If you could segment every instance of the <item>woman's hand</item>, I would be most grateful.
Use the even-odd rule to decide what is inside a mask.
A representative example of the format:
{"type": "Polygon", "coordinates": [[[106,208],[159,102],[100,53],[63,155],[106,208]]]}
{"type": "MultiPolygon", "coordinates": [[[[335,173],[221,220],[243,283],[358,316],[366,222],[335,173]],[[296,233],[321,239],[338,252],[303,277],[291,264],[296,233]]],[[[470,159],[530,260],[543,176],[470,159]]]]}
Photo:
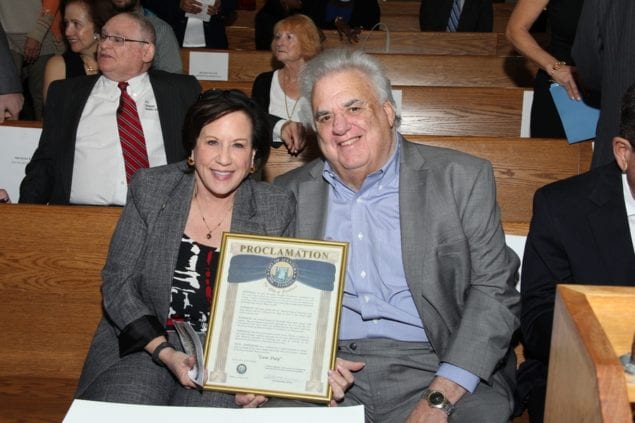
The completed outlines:
{"type": "Polygon", "coordinates": [[[336,406],[339,401],[343,400],[346,392],[354,382],[354,377],[353,373],[362,369],[366,364],[362,362],[355,362],[337,358],[335,369],[329,370],[328,375],[328,380],[333,392],[333,398],[329,405],[333,407],[336,406]]]}
{"type": "Polygon", "coordinates": [[[576,83],[574,75],[575,71],[575,67],[569,66],[558,61],[552,68],[550,75],[551,79],[557,83],[565,88],[568,94],[570,99],[575,100],[581,100],[581,96],[576,83]]]}
{"type": "Polygon", "coordinates": [[[235,394],[235,403],[239,406],[245,408],[255,408],[261,406],[268,401],[268,398],[262,395],[248,394],[240,393],[235,394]]]}
{"type": "Polygon", "coordinates": [[[304,149],[306,142],[306,131],[303,125],[298,122],[288,121],[282,126],[280,136],[288,150],[293,155],[297,155],[304,149]]]}
{"type": "Polygon", "coordinates": [[[185,353],[176,350],[172,348],[165,348],[160,352],[159,357],[162,363],[168,368],[181,384],[186,388],[192,388],[197,389],[199,388],[192,380],[187,373],[195,366],[196,361],[194,357],[186,355],[185,353]]]}

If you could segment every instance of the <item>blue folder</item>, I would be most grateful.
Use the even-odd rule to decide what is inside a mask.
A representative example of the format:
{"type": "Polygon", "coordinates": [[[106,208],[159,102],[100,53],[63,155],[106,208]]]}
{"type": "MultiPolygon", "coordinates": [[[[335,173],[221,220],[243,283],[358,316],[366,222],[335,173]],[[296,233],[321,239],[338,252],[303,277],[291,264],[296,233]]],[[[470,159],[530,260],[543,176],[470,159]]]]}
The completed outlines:
{"type": "Polygon", "coordinates": [[[551,94],[561,119],[567,139],[569,143],[575,143],[595,138],[597,122],[599,115],[599,109],[590,106],[584,103],[584,101],[571,100],[568,96],[566,89],[557,83],[553,83],[550,88],[551,94]]]}

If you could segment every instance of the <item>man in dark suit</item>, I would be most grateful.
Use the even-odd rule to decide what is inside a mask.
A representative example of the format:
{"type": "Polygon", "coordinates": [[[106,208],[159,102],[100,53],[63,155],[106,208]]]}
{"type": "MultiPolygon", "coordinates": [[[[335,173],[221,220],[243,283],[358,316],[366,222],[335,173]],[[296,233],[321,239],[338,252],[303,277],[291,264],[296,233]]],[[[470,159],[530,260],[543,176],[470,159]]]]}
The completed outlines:
{"type": "Polygon", "coordinates": [[[374,59],[359,50],[329,49],[307,62],[302,79],[302,94],[312,108],[302,113],[315,130],[323,157],[277,178],[275,182],[293,191],[297,200],[296,237],[350,242],[337,356],[347,363],[365,363],[363,369],[348,367],[356,379],[347,392],[333,392],[342,405],[364,404],[368,422],[402,422],[447,421],[468,422],[507,422],[512,412],[515,358],[509,344],[518,323],[519,295],[514,286],[519,260],[505,244],[496,198],[493,172],[489,162],[459,152],[408,142],[397,131],[399,120],[389,82],[374,59]]]}
{"type": "Polygon", "coordinates": [[[103,28],[98,51],[98,62],[102,75],[65,79],[52,83],[48,93],[42,132],[39,145],[26,169],[26,175],[20,187],[20,202],[37,203],[123,205],[127,189],[127,178],[117,120],[117,116],[122,90],[117,83],[127,82],[126,91],[135,102],[145,140],[148,162],[151,167],[185,159],[186,154],[181,142],[181,130],[185,113],[200,93],[200,86],[194,77],[149,70],[155,53],[153,25],[138,14],[122,13],[111,18],[103,28]]]}
{"type": "Polygon", "coordinates": [[[527,404],[532,422],[542,421],[556,287],[557,283],[568,283],[602,285],[635,285],[635,85],[630,87],[623,99],[619,135],[612,140],[614,161],[584,174],[545,186],[537,191],[534,198],[533,215],[524,253],[521,286],[522,309],[521,326],[526,359],[518,373],[518,393],[527,404]]]}
{"type": "MultiPolygon", "coordinates": [[[[492,0],[463,0],[458,26],[456,31],[469,32],[491,32],[493,28],[493,11],[492,0]]],[[[438,31],[443,32],[447,30],[451,12],[453,7],[454,0],[421,0],[419,20],[421,31],[438,31]]]]}
{"type": "Polygon", "coordinates": [[[590,90],[585,99],[592,103],[597,103],[597,98],[600,98],[600,115],[596,131],[596,137],[592,162],[593,168],[613,161],[611,140],[618,130],[620,119],[620,101],[625,91],[635,80],[635,24],[635,0],[585,0],[577,27],[576,37],[572,50],[572,54],[578,74],[584,87],[590,90]]]}

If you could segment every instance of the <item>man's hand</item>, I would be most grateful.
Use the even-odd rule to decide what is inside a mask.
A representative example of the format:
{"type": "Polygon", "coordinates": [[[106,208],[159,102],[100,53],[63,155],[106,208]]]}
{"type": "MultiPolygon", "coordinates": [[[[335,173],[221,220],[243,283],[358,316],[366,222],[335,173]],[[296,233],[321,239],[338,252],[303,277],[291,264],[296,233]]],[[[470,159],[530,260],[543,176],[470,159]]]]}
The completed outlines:
{"type": "Polygon", "coordinates": [[[31,64],[39,57],[41,48],[41,43],[33,38],[27,37],[25,41],[23,53],[24,62],[27,64],[31,64]]]}
{"type": "Polygon", "coordinates": [[[353,373],[362,369],[366,364],[362,362],[355,362],[341,359],[337,357],[336,362],[335,369],[329,370],[328,375],[328,380],[333,392],[333,398],[329,405],[332,406],[337,406],[337,402],[343,400],[346,392],[354,382],[354,377],[353,373]]]}
{"type": "Polygon", "coordinates": [[[261,406],[268,401],[268,398],[262,395],[248,394],[240,393],[235,394],[235,403],[239,406],[245,408],[255,408],[261,406]]]}
{"type": "Polygon", "coordinates": [[[182,10],[187,13],[197,14],[197,13],[201,12],[202,8],[202,4],[196,0],[180,0],[180,1],[179,5],[182,10]]]}
{"type": "MultiPolygon", "coordinates": [[[[407,419],[406,423],[414,423],[433,422],[444,423],[448,421],[448,416],[443,410],[432,407],[431,408],[425,399],[421,399],[415,406],[407,419]]],[[[455,404],[467,391],[459,385],[445,378],[437,376],[433,381],[428,388],[434,390],[442,392],[451,404],[455,404]]]]}
{"type": "Polygon", "coordinates": [[[24,96],[20,93],[12,93],[0,95],[0,123],[4,122],[5,119],[10,120],[17,120],[22,109],[24,101],[24,96]]]}

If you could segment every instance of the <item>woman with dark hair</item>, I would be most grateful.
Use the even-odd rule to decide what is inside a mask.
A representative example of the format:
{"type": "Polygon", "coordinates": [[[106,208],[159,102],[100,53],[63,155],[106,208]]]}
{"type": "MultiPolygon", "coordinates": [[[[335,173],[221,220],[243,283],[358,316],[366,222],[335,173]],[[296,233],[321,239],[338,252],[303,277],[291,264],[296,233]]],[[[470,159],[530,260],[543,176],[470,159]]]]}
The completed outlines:
{"type": "Polygon", "coordinates": [[[252,89],[252,96],[269,114],[269,118],[272,128],[273,143],[276,147],[284,143],[291,154],[297,154],[304,148],[306,141],[306,135],[299,118],[300,103],[299,77],[305,63],[320,52],[322,48],[319,30],[310,18],[301,14],[297,14],[278,21],[274,27],[274,36],[271,47],[275,60],[284,65],[279,69],[259,74],[255,79],[252,89]]]}
{"type": "Polygon", "coordinates": [[[56,55],[50,58],[46,64],[44,76],[43,91],[44,100],[46,100],[48,88],[52,81],[73,77],[97,74],[98,70],[96,54],[99,34],[106,21],[116,13],[110,0],[62,0],[60,7],[63,24],[64,33],[69,49],[61,55],[56,55]]]}
{"type": "Polygon", "coordinates": [[[265,162],[269,153],[271,136],[266,118],[256,103],[238,90],[213,90],[205,92],[188,112],[184,122],[183,143],[188,155],[187,161],[137,171],[129,188],[127,202],[114,233],[103,274],[102,288],[104,316],[97,329],[79,381],[76,397],[81,399],[140,404],[235,407],[234,396],[223,393],[197,390],[187,373],[194,365],[194,358],[183,353],[173,329],[173,321],[188,321],[199,334],[203,343],[208,328],[210,307],[222,234],[227,231],[272,236],[290,236],[295,223],[295,201],[293,195],[281,188],[253,180],[249,175],[265,162]]]}

